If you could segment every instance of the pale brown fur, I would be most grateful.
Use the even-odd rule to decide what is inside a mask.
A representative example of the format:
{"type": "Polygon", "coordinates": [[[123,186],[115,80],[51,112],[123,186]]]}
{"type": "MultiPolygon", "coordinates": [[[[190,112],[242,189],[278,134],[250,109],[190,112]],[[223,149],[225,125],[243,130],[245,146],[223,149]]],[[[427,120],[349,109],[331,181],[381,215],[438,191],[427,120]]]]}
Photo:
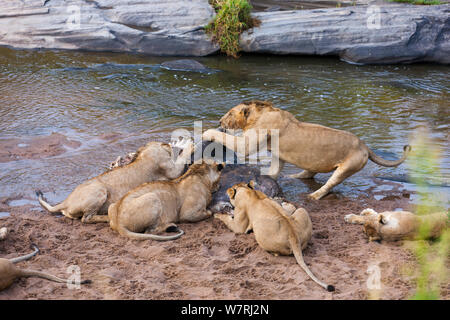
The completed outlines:
{"type": "Polygon", "coordinates": [[[173,179],[179,177],[183,171],[186,163],[188,161],[193,150],[193,144],[189,142],[175,162],[172,146],[159,142],[151,142],[139,149],[135,160],[125,166],[115,168],[89,180],[76,187],[72,193],[62,202],[56,206],[52,206],[45,202],[43,198],[42,193],[38,192],[39,200],[40,204],[47,210],[53,213],[62,212],[63,215],[72,219],[82,218],[82,222],[88,223],[103,222],[108,222],[107,212],[110,205],[117,201],[129,191],[144,183],[157,180],[164,180],[173,179]]]}
{"type": "Polygon", "coordinates": [[[364,225],[363,231],[368,237],[370,241],[375,241],[384,240],[389,241],[408,240],[434,238],[438,237],[447,226],[448,222],[447,214],[443,212],[423,215],[419,215],[406,211],[389,211],[378,213],[372,209],[365,209],[359,215],[351,214],[344,216],[345,222],[364,225]],[[424,237],[419,232],[420,227],[425,225],[429,230],[428,234],[424,237]]]}
{"type": "Polygon", "coordinates": [[[234,207],[234,217],[227,214],[217,214],[214,216],[224,222],[229,229],[236,233],[245,233],[254,232],[256,241],[265,250],[275,254],[288,255],[294,254],[298,263],[311,279],[321,286],[329,291],[334,291],[334,287],[326,284],[317,279],[305,263],[303,259],[302,250],[306,248],[307,244],[311,237],[312,231],[312,224],[309,216],[306,210],[302,208],[296,209],[293,213],[286,210],[275,201],[269,198],[263,193],[253,189],[254,184],[251,181],[248,185],[244,183],[237,184],[226,191],[228,195],[231,203],[234,207]]]}
{"type": "Polygon", "coordinates": [[[172,229],[178,229],[175,224],[179,222],[196,222],[210,217],[212,213],[206,209],[212,197],[211,193],[217,190],[223,164],[209,163],[204,162],[200,164],[193,164],[183,176],[171,181],[155,181],[144,184],[132,190],[117,202],[110,206],[108,213],[111,228],[117,231],[122,235],[139,240],[151,239],[156,240],[172,240],[182,236],[183,230],[173,236],[161,236],[155,234],[172,229]]]}
{"type": "MultiPolygon", "coordinates": [[[[17,258],[12,259],[8,259],[0,258],[0,291],[5,289],[12,285],[15,280],[22,277],[37,277],[42,278],[53,281],[62,283],[66,283],[67,280],[56,277],[47,273],[33,270],[25,270],[17,268],[14,264],[18,262],[23,261],[29,259],[38,253],[39,249],[35,246],[32,247],[36,250],[34,252],[17,258]]],[[[84,284],[92,282],[89,279],[84,281],[80,282],[80,284],[84,284]]]]}
{"type": "Polygon", "coordinates": [[[326,195],[332,188],[363,168],[369,159],[380,165],[387,166],[396,166],[403,162],[410,150],[410,146],[405,146],[402,158],[396,161],[387,161],[377,156],[355,135],[345,131],[334,129],[319,125],[299,121],[289,112],[273,107],[270,102],[256,101],[252,101],[239,104],[228,111],[220,120],[221,127],[225,129],[243,129],[243,137],[236,137],[217,130],[211,129],[203,133],[203,140],[214,141],[222,144],[235,152],[245,150],[245,156],[255,153],[259,144],[269,141],[271,131],[278,130],[279,138],[279,150],[271,150],[271,143],[267,142],[267,149],[272,151],[272,164],[268,174],[275,180],[281,171],[285,162],[291,163],[305,171],[290,176],[294,178],[313,178],[316,173],[334,172],[325,185],[309,196],[314,199],[319,199],[326,195]],[[255,142],[256,133],[263,129],[268,130],[266,135],[259,134],[255,142]],[[254,143],[250,143],[253,139],[254,143]]]}

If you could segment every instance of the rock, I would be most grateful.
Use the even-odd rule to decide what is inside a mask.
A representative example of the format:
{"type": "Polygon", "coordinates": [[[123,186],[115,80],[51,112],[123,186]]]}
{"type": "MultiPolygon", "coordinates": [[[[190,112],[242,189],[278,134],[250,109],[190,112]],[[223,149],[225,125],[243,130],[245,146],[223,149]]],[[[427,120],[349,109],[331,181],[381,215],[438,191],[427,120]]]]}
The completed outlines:
{"type": "MultiPolygon", "coordinates": [[[[9,0],[0,2],[0,46],[30,49],[39,48],[142,53],[163,56],[203,56],[218,52],[219,48],[204,31],[204,26],[210,22],[216,13],[206,0],[138,0],[9,0]]],[[[240,36],[240,44],[244,52],[303,55],[337,55],[343,60],[351,63],[366,64],[407,63],[426,61],[450,64],[450,4],[423,6],[384,3],[376,6],[352,6],[340,8],[263,12],[252,13],[261,21],[260,26],[249,30],[240,36]],[[379,15],[380,25],[375,24],[379,15]]]]}
{"type": "Polygon", "coordinates": [[[367,64],[408,63],[423,61],[436,62],[446,64],[450,63],[450,4],[441,5],[421,6],[399,4],[385,4],[378,6],[364,6],[309,10],[266,12],[253,13],[261,22],[260,26],[249,30],[241,35],[240,42],[243,51],[258,53],[308,55],[337,55],[343,60],[352,63],[367,64]],[[377,20],[377,10],[379,10],[380,23],[378,29],[377,20]]]}
{"type": "Polygon", "coordinates": [[[211,69],[208,68],[202,64],[197,61],[190,59],[182,59],[180,60],[167,61],[162,63],[161,62],[161,67],[165,68],[169,70],[181,71],[200,72],[211,72],[211,69]]]}
{"type": "Polygon", "coordinates": [[[141,0],[137,1],[123,0],[9,0],[0,2],[0,45],[18,48],[78,49],[96,51],[132,52],[155,55],[194,56],[201,56],[210,54],[219,50],[218,46],[212,43],[203,30],[203,26],[209,23],[215,14],[213,8],[209,5],[207,0],[193,0],[189,1],[177,0],[141,0]]]}

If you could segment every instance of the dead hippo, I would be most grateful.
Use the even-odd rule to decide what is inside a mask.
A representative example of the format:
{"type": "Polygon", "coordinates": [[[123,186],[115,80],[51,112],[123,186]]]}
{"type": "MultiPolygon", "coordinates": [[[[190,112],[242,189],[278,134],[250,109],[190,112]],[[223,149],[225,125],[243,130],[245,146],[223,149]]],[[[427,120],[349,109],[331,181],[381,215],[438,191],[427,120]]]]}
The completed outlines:
{"type": "MultiPolygon", "coordinates": [[[[217,162],[225,162],[226,166],[222,171],[219,190],[214,193],[209,208],[213,213],[220,212],[231,212],[232,206],[226,193],[227,189],[231,187],[237,183],[255,181],[255,189],[264,193],[271,198],[282,197],[282,190],[276,181],[268,176],[260,174],[260,168],[255,165],[237,164],[238,160],[236,154],[223,146],[223,145],[208,141],[201,141],[202,152],[198,154],[204,158],[211,159],[217,162]],[[219,154],[219,150],[222,150],[222,155],[219,154]]],[[[110,164],[110,169],[118,166],[122,166],[134,160],[135,153],[130,153],[125,156],[116,158],[116,161],[110,164]]],[[[191,155],[191,163],[198,159],[194,159],[195,153],[191,155]]],[[[187,171],[189,165],[186,165],[183,173],[187,171]]]]}
{"type": "MultiPolygon", "coordinates": [[[[230,212],[232,207],[226,192],[228,189],[237,183],[255,181],[255,189],[260,191],[272,198],[282,196],[282,190],[276,181],[268,176],[260,174],[260,168],[255,165],[239,164],[235,153],[224,147],[223,145],[208,141],[202,141],[202,152],[203,158],[212,159],[217,162],[225,162],[226,166],[222,171],[219,190],[214,193],[209,208],[213,213],[220,212],[230,212]],[[218,155],[220,149],[222,149],[222,155],[218,155]]],[[[194,153],[191,157],[191,162],[194,162],[194,153]]],[[[188,166],[186,166],[185,171],[187,171],[188,166]]]]}

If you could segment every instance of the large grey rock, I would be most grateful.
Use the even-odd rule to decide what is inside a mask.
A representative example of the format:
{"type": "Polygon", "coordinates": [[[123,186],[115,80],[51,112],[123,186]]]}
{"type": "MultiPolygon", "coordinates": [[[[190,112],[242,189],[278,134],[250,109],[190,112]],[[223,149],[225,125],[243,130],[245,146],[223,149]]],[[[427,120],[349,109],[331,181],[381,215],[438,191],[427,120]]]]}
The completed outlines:
{"type": "Polygon", "coordinates": [[[216,52],[220,48],[211,42],[208,36],[204,33],[203,28],[213,17],[215,13],[207,0],[96,0],[9,0],[0,2],[0,45],[23,48],[75,49],[101,51],[134,52],[156,55],[201,56],[216,52]]]}
{"type": "MultiPolygon", "coordinates": [[[[155,55],[188,56],[203,56],[217,52],[219,48],[202,29],[216,15],[207,0],[21,0],[2,0],[0,4],[0,46],[32,49],[36,48],[131,52],[155,55]]],[[[346,61],[354,63],[407,63],[425,61],[450,63],[450,5],[428,6],[417,6],[401,4],[382,4],[375,6],[362,6],[339,8],[253,13],[262,22],[260,26],[244,33],[241,37],[241,47],[247,52],[282,54],[335,55],[346,61]],[[370,23],[370,17],[375,15],[378,8],[380,13],[380,29],[370,23]]]]}
{"type": "Polygon", "coordinates": [[[419,6],[399,4],[385,4],[378,6],[364,6],[328,9],[271,12],[261,12],[253,14],[261,21],[260,27],[252,29],[241,35],[240,42],[243,51],[250,52],[278,54],[337,55],[344,61],[355,63],[383,64],[388,63],[408,63],[422,61],[429,61],[450,64],[450,5],[426,6],[419,6]],[[380,23],[378,29],[377,20],[377,10],[379,10],[380,23]]]}

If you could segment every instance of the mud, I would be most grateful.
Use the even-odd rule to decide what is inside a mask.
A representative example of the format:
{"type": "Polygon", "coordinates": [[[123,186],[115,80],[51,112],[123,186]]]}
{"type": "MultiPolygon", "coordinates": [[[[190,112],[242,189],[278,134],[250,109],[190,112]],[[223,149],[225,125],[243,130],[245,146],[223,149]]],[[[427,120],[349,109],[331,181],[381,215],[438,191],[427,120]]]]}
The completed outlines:
{"type": "MultiPolygon", "coordinates": [[[[350,199],[333,194],[320,201],[307,200],[305,195],[298,195],[297,203],[308,209],[313,223],[313,235],[308,246],[304,251],[305,261],[319,278],[336,286],[336,292],[328,293],[312,281],[297,264],[293,256],[274,256],[259,248],[253,235],[235,235],[219,221],[213,218],[194,224],[180,224],[185,233],[180,239],[170,242],[142,241],[129,240],[112,231],[107,224],[83,225],[80,221],[52,215],[30,205],[10,207],[7,199],[1,199],[0,210],[10,212],[10,216],[0,219],[0,227],[9,227],[8,237],[0,243],[0,257],[12,257],[29,252],[30,243],[37,243],[42,253],[28,261],[20,263],[20,267],[47,271],[61,277],[71,276],[66,269],[72,265],[79,265],[82,279],[92,279],[92,283],[78,289],[69,289],[64,285],[36,278],[22,279],[0,293],[0,299],[365,299],[370,296],[367,286],[369,266],[377,265],[380,269],[381,281],[381,291],[377,292],[382,299],[405,299],[413,295],[414,285],[404,270],[415,267],[415,259],[400,243],[369,243],[359,226],[345,223],[343,217],[349,213],[358,213],[365,208],[370,207],[378,211],[401,209],[412,210],[408,197],[395,191],[388,191],[379,202],[373,196],[350,199]]],[[[442,297],[447,300],[450,296],[448,288],[443,288],[442,297]]]]}

